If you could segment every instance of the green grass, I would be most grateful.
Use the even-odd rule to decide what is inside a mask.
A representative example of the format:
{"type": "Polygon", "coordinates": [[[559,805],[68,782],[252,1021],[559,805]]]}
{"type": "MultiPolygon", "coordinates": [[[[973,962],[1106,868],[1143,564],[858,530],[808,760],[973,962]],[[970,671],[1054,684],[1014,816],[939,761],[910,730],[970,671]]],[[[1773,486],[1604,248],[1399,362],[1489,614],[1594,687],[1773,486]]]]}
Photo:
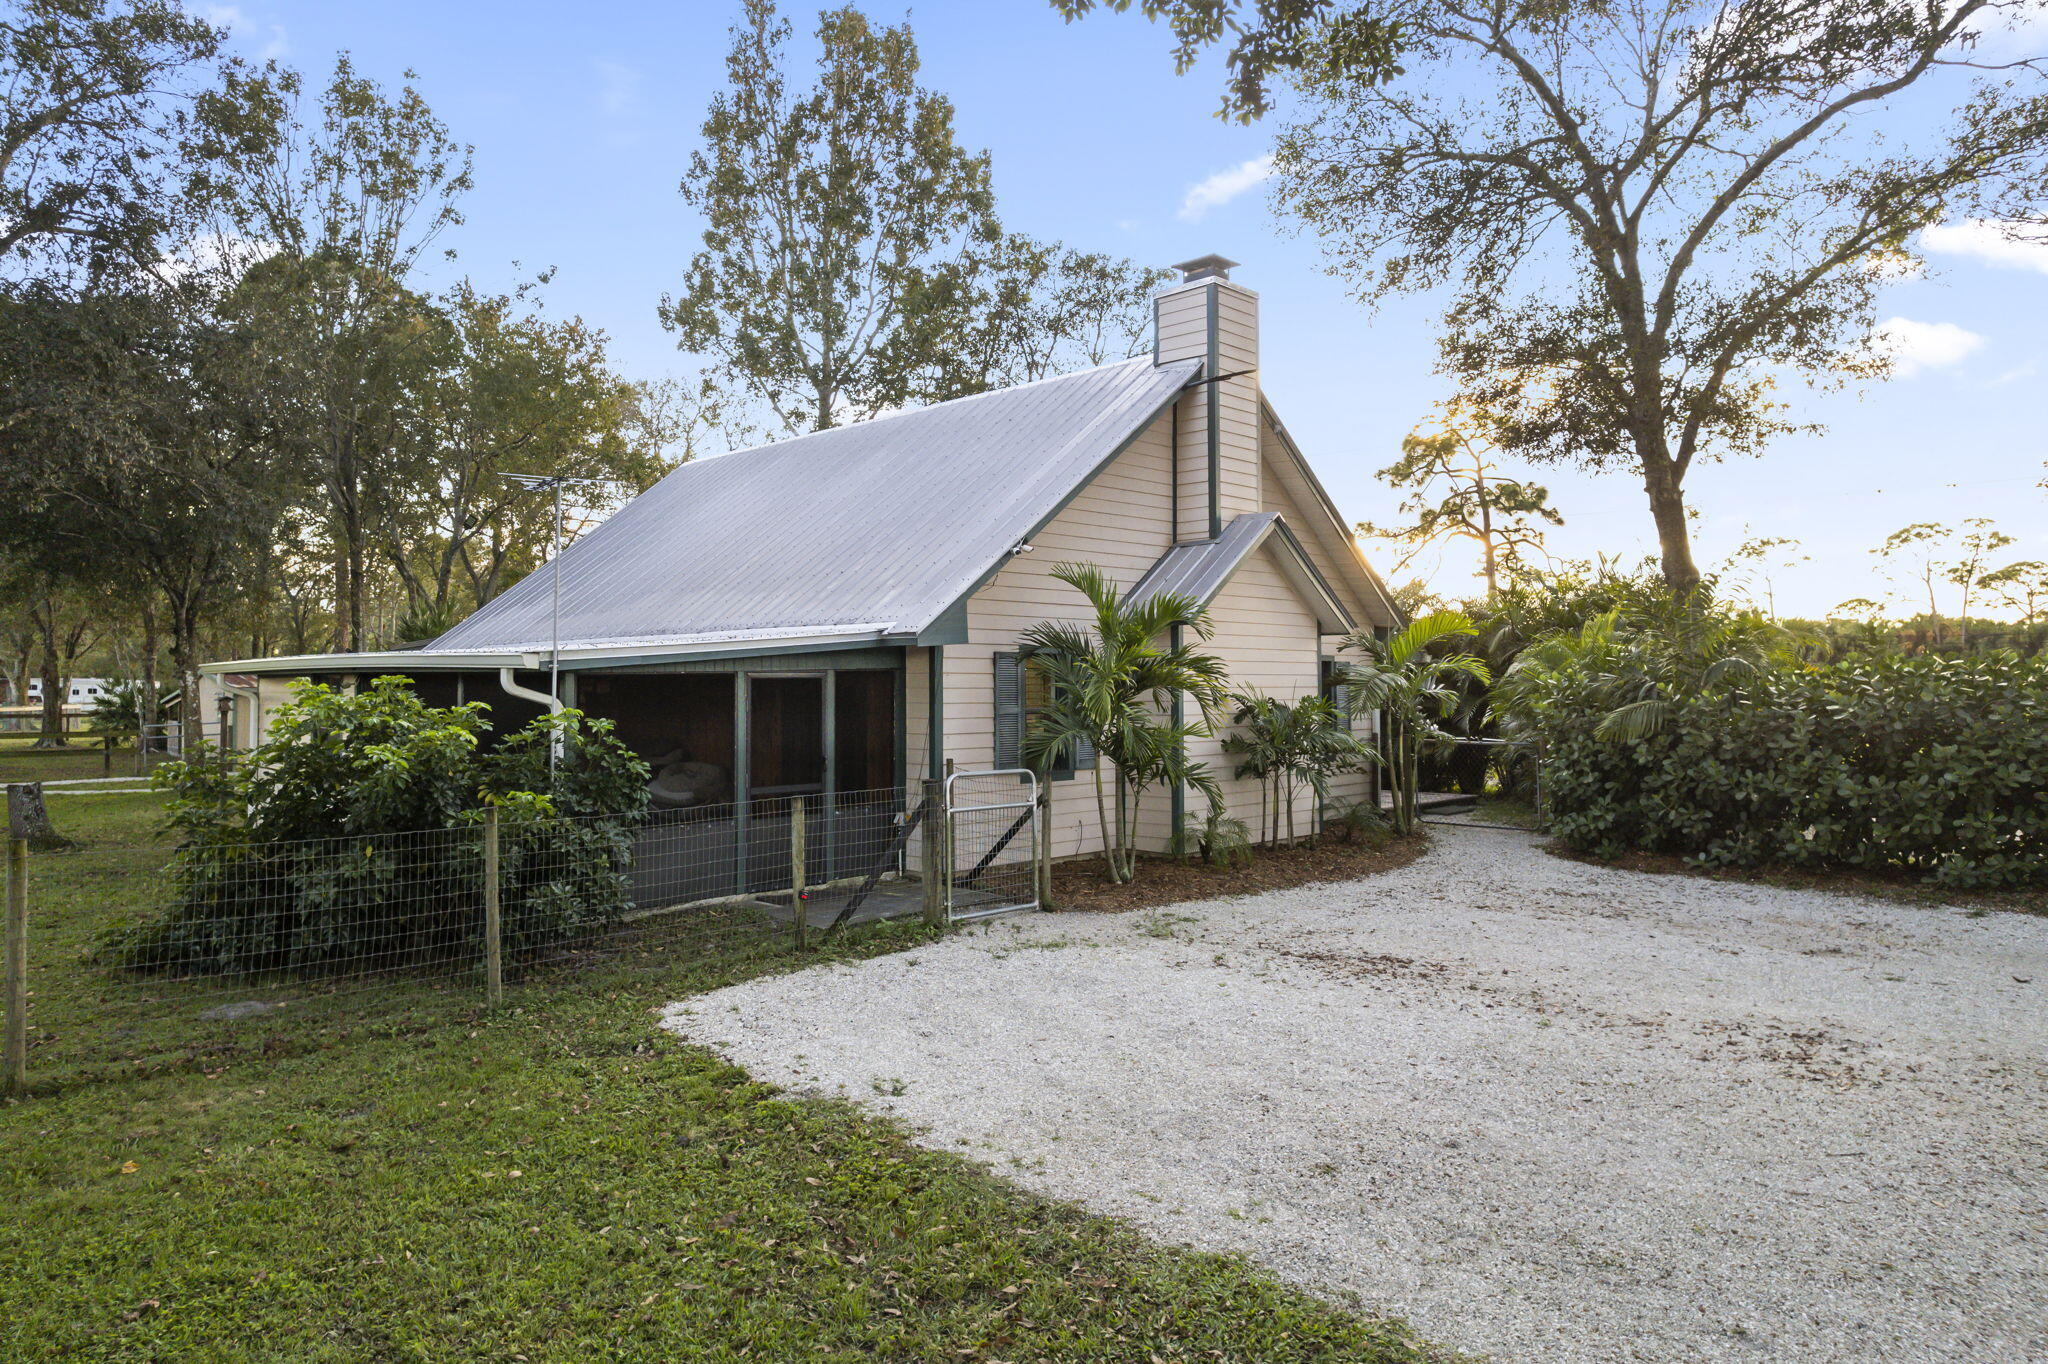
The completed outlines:
{"type": "Polygon", "coordinates": [[[136,755],[132,741],[125,747],[117,747],[108,765],[98,736],[80,732],[68,736],[66,747],[56,749],[38,749],[34,747],[37,736],[33,734],[0,734],[0,784],[11,782],[55,781],[105,776],[132,777],[136,775],[136,755]]]}
{"type": "MultiPolygon", "coordinates": [[[[200,996],[117,981],[82,960],[99,925],[140,900],[163,849],[134,848],[155,798],[107,797],[59,804],[58,825],[87,848],[34,860],[36,1073],[44,1089],[0,1109],[0,1356],[10,1360],[1161,1360],[1392,1361],[1424,1358],[1401,1330],[1308,1298],[1231,1259],[1158,1248],[1116,1223],[1033,1198],[963,1160],[913,1147],[896,1127],[849,1106],[783,1095],[654,1028],[654,1011],[682,995],[790,964],[784,947],[697,964],[630,952],[514,987],[507,1010],[485,1012],[470,989],[425,985],[310,999],[243,1023],[198,1024],[200,996]]],[[[918,942],[922,928],[883,925],[832,949],[849,958],[918,942]]]]}

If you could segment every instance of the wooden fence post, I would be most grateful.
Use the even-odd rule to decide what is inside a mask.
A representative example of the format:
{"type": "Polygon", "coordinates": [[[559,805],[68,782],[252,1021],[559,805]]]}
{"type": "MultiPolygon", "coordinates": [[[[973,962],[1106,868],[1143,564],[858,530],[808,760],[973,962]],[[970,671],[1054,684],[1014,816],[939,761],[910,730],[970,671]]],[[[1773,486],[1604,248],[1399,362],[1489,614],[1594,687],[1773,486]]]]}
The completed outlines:
{"type": "Polygon", "coordinates": [[[806,801],[800,795],[790,801],[790,869],[795,951],[801,953],[808,949],[808,910],[806,900],[806,801]]]}
{"type": "Polygon", "coordinates": [[[486,806],[484,830],[484,918],[485,960],[488,1002],[493,1009],[503,1004],[503,970],[501,902],[500,811],[498,805],[486,806]]]}
{"type": "Polygon", "coordinates": [[[937,778],[923,781],[923,797],[927,812],[922,831],[924,914],[927,924],[938,928],[946,923],[946,905],[943,881],[951,874],[945,864],[945,851],[950,845],[950,818],[946,809],[945,783],[937,778]]]}
{"type": "Polygon", "coordinates": [[[27,1086],[27,885],[29,844],[26,838],[11,834],[8,839],[7,918],[5,936],[5,1008],[4,1065],[6,1090],[20,1094],[27,1086]]]}

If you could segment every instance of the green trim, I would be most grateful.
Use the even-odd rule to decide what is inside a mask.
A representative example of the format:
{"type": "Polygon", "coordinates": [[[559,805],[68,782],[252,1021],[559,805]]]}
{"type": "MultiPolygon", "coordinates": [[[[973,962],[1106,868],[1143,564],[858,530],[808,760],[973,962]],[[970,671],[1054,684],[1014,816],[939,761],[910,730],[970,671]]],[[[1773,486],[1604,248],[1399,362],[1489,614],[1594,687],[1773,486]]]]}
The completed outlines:
{"type": "Polygon", "coordinates": [[[899,660],[894,691],[895,739],[895,784],[908,798],[909,790],[907,720],[907,677],[908,649],[898,649],[899,660]]]}
{"type": "Polygon", "coordinates": [[[744,672],[734,673],[734,749],[732,774],[735,834],[735,884],[742,894],[751,889],[751,869],[748,856],[749,840],[748,828],[749,792],[751,781],[749,706],[750,688],[748,675],[744,672]]]}
{"type": "Polygon", "coordinates": [[[1318,568],[1283,516],[1275,525],[1300,564],[1325,598],[1336,616],[1349,630],[1357,628],[1357,624],[1343,605],[1341,598],[1318,568]]]}
{"type": "MultiPolygon", "coordinates": [[[[1183,783],[1175,782],[1170,789],[1170,815],[1171,819],[1170,848],[1175,857],[1184,857],[1186,852],[1184,827],[1186,811],[1186,791],[1183,783]]],[[[1185,699],[1183,693],[1177,691],[1172,694],[1171,719],[1176,726],[1183,723],[1185,715],[1185,699]]],[[[1182,646],[1184,626],[1176,621],[1169,629],[1169,648],[1177,649],[1182,646]]]]}
{"type": "Polygon", "coordinates": [[[944,774],[944,669],[943,646],[933,645],[928,648],[928,677],[927,681],[928,735],[927,778],[936,780],[944,774]]]}
{"type": "Polygon", "coordinates": [[[968,626],[967,599],[963,597],[951,604],[931,620],[915,637],[916,643],[927,646],[954,643],[967,643],[969,639],[968,626]]]}
{"type": "MultiPolygon", "coordinates": [[[[1059,501],[1025,533],[1022,539],[1026,542],[1033,540],[1077,498],[1088,486],[1129,449],[1164,414],[1172,410],[1182,396],[1182,388],[1177,388],[1142,420],[1136,423],[1130,433],[1102,460],[1061,497],[1059,501]]],[[[966,589],[935,621],[944,619],[947,613],[957,609],[964,612],[967,602],[998,573],[1011,557],[1006,551],[966,589]]],[[[966,642],[960,639],[943,642],[966,642]]]]}
{"type": "Polygon", "coordinates": [[[1261,393],[1260,410],[1262,419],[1272,427],[1276,435],[1345,542],[1352,548],[1353,561],[1396,624],[1406,624],[1405,618],[1384,583],[1358,550],[1355,537],[1329,494],[1267,399],[1261,393]]]}
{"type": "Polygon", "coordinates": [[[1220,539],[1223,527],[1220,505],[1220,381],[1218,377],[1220,369],[1220,311],[1219,286],[1212,281],[1207,287],[1207,346],[1204,375],[1210,381],[1207,385],[1207,431],[1209,540],[1220,539]]]}

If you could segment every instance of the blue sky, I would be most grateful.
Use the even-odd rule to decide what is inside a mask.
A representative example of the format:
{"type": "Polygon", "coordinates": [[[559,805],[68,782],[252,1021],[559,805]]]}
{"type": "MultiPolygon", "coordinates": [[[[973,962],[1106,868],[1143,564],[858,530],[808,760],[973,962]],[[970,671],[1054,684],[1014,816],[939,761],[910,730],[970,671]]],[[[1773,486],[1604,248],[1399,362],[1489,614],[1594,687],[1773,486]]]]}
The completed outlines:
{"type": "MultiPolygon", "coordinates": [[[[1272,129],[1217,120],[1218,72],[1173,75],[1165,32],[1134,16],[1098,16],[1069,27],[1041,0],[931,0],[911,10],[929,84],[954,97],[963,142],[992,151],[999,204],[1007,226],[1160,265],[1216,250],[1244,263],[1236,278],[1262,294],[1264,387],[1350,518],[1388,519],[1396,497],[1371,477],[1446,388],[1434,371],[1435,301],[1415,297],[1366,311],[1324,270],[1318,245],[1275,217],[1248,166],[1267,152],[1272,129]]],[[[199,8],[232,27],[237,47],[322,74],[338,50],[350,50],[364,73],[394,83],[410,67],[426,99],[475,152],[477,186],[449,243],[478,283],[500,288],[552,265],[547,306],[605,328],[620,367],[637,378],[689,370],[654,315],[697,243],[698,226],[675,192],[721,64],[737,0],[628,0],[576,8],[522,1],[354,0],[347,4],[248,0],[199,8]]],[[[1825,424],[1825,435],[1784,440],[1764,460],[1703,467],[1690,478],[1700,559],[1711,564],[1748,535],[1796,536],[1806,560],[1773,575],[1780,609],[1818,614],[1845,598],[1885,592],[1869,549],[1907,522],[1989,515],[2022,541],[2012,556],[2048,559],[2048,495],[2035,485],[2048,471],[2048,248],[1995,252],[1960,234],[1927,277],[1889,289],[1879,316],[1902,318],[1917,364],[1866,393],[1792,394],[1799,416],[1825,424]]],[[[1593,477],[1554,467],[1534,472],[1568,520],[1550,539],[1558,554],[1637,557],[1654,547],[1640,488],[1620,473],[1593,477]]],[[[1416,562],[1447,595],[1471,590],[1469,561],[1457,555],[1416,562]]],[[[903,5],[866,5],[881,20],[900,19],[903,5]]],[[[802,31],[815,10],[784,7],[802,31]]]]}

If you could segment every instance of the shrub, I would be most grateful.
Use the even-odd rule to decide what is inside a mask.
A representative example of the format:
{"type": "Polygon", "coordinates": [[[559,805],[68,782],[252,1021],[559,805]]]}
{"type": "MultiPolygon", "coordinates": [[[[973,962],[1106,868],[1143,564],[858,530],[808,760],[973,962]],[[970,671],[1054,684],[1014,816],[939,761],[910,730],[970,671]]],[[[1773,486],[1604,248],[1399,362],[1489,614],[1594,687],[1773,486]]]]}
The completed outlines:
{"type": "Polygon", "coordinates": [[[319,973],[413,965],[473,952],[481,931],[483,805],[501,807],[501,900],[507,952],[528,952],[607,923],[630,904],[629,862],[634,831],[645,808],[645,766],[612,736],[609,722],[586,720],[575,712],[542,717],[485,751],[482,702],[442,709],[425,706],[401,678],[385,677],[355,696],[303,682],[273,720],[269,740],[253,751],[165,765],[155,780],[171,793],[167,821],[180,840],[173,866],[173,905],[163,916],[122,933],[108,945],[112,959],[130,968],[179,974],[278,970],[319,973]],[[559,738],[562,756],[551,776],[547,753],[559,738]]]}
{"type": "Polygon", "coordinates": [[[1908,873],[1953,888],[2011,887],[2048,881],[2048,662],[1995,654],[1965,658],[1872,656],[1818,667],[1777,663],[1727,682],[1657,699],[1657,724],[1634,734],[1592,698],[1584,671],[1568,664],[1532,687],[1517,713],[1544,743],[1543,778],[1552,830],[1573,847],[1607,857],[1632,849],[1681,854],[1709,866],[1833,867],[1908,873]]]}

